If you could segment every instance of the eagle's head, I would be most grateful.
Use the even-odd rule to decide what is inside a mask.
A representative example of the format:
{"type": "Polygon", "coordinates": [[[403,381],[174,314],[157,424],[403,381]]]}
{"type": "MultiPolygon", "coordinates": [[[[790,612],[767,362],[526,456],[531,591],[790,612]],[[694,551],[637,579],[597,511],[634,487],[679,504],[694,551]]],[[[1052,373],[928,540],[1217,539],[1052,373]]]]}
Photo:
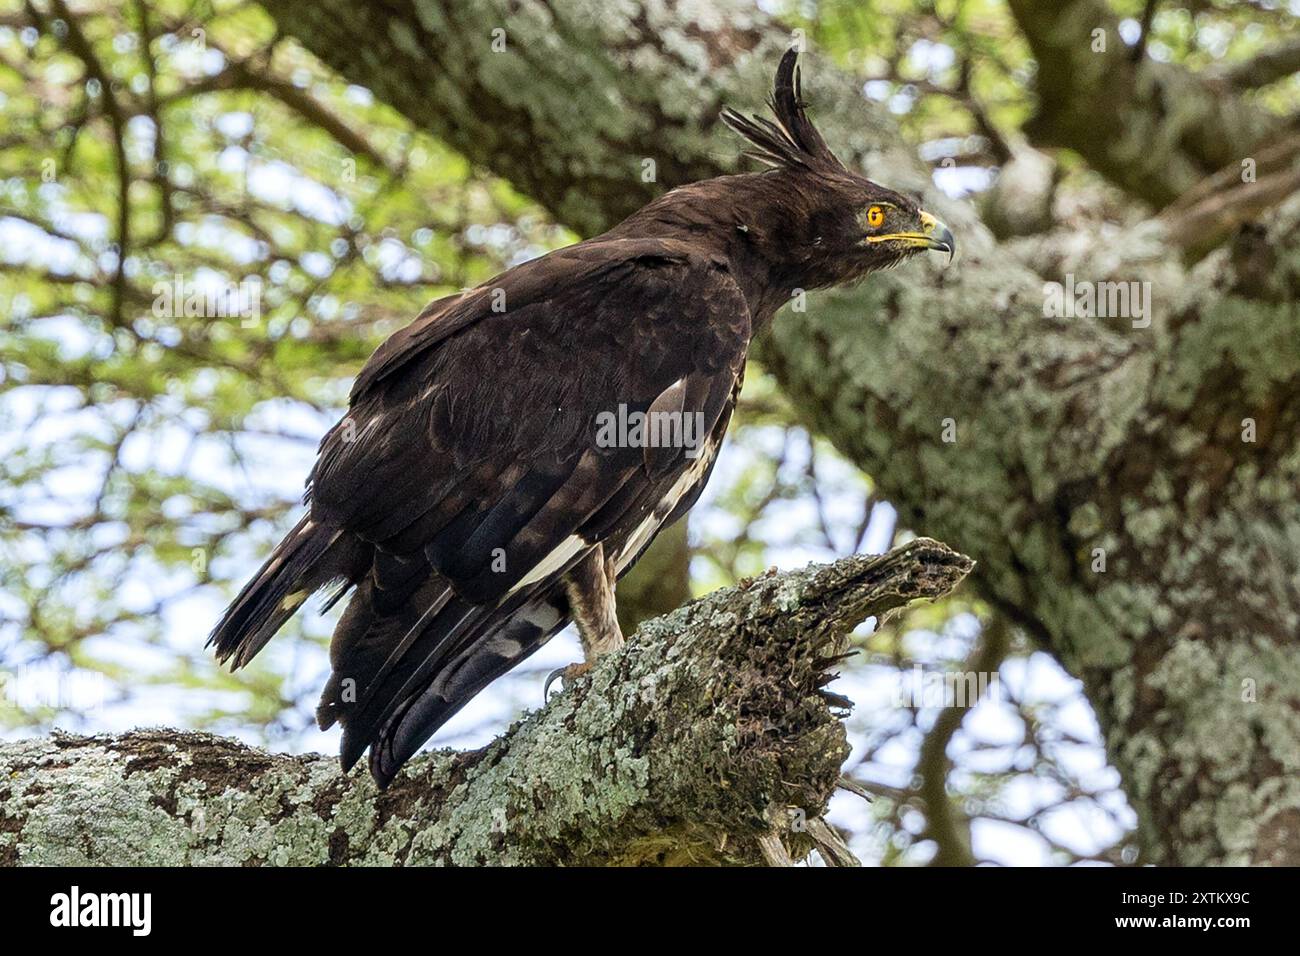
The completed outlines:
{"type": "Polygon", "coordinates": [[[894,265],[922,250],[935,250],[953,256],[956,241],[948,227],[920,207],[916,199],[881,186],[846,168],[835,156],[803,110],[796,50],[790,49],[780,61],[770,104],[775,121],[724,110],[723,120],[751,144],[749,155],[770,167],[767,172],[748,178],[754,201],[739,208],[739,230],[764,260],[783,274],[784,285],[814,288],[839,284],[894,265]]]}

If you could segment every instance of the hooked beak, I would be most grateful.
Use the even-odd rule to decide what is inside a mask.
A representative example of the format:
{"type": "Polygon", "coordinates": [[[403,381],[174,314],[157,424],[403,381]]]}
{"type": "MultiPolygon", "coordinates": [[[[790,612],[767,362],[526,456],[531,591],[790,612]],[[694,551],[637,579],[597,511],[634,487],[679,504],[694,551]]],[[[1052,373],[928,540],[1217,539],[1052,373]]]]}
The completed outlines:
{"type": "Polygon", "coordinates": [[[924,235],[922,245],[926,248],[948,253],[948,261],[950,264],[955,254],[955,238],[949,228],[943,223],[927,212],[922,211],[919,217],[924,235]]]}
{"type": "Polygon", "coordinates": [[[951,262],[955,253],[955,237],[946,225],[927,212],[921,211],[919,215],[920,231],[914,232],[884,234],[866,237],[863,241],[867,243],[898,242],[914,248],[935,250],[948,253],[948,261],[951,262]]]}

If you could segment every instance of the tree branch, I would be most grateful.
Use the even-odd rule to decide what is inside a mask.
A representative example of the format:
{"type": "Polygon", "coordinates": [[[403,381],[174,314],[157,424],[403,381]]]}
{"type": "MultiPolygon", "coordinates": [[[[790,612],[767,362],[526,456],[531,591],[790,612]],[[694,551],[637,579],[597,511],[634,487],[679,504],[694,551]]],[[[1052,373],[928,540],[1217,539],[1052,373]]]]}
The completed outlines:
{"type": "Polygon", "coordinates": [[[758,864],[781,848],[796,859],[837,841],[819,821],[848,753],[844,730],[820,693],[855,624],[919,598],[936,598],[958,585],[973,562],[934,541],[920,538],[880,557],[857,556],[784,574],[770,574],[715,593],[643,625],[624,650],[604,660],[584,679],[480,751],[437,751],[419,758],[382,794],[364,774],[342,775],[332,757],[271,755],[210,734],[146,729],[115,737],[57,736],[0,746],[0,864],[501,864],[758,864]],[[789,817],[817,822],[812,827],[775,827],[789,817]]]}
{"type": "Polygon", "coordinates": [[[1194,261],[1216,248],[1245,225],[1262,220],[1269,211],[1300,192],[1300,163],[1296,159],[1300,146],[1300,131],[1260,147],[1254,156],[1242,158],[1251,162],[1253,175],[1247,177],[1241,161],[1204,180],[1162,211],[1160,219],[1167,224],[1170,237],[1184,248],[1188,259],[1194,261]]]}
{"type": "MultiPolygon", "coordinates": [[[[127,259],[132,249],[130,193],[132,175],[126,145],[126,109],[118,99],[115,80],[110,77],[81,28],[78,19],[72,14],[63,0],[52,0],[51,7],[53,13],[65,23],[67,32],[65,42],[69,50],[83,62],[87,76],[99,84],[99,93],[112,130],[112,140],[118,183],[116,241],[118,246],[112,286],[112,303],[109,318],[113,326],[120,327],[127,321],[124,310],[127,281],[127,259]]],[[[50,25],[34,6],[28,2],[27,12],[42,31],[50,31],[50,25]]]]}
{"type": "Polygon", "coordinates": [[[1251,59],[1229,65],[1213,73],[1214,78],[1223,81],[1235,89],[1254,89],[1268,85],[1300,71],[1300,38],[1292,38],[1266,48],[1251,59]]]}
{"type": "MultiPolygon", "coordinates": [[[[976,862],[971,850],[968,819],[953,804],[946,787],[951,764],[946,749],[968,713],[979,702],[978,698],[971,700],[955,700],[940,711],[922,743],[916,770],[921,779],[920,793],[925,805],[926,824],[923,836],[934,841],[937,849],[930,862],[931,866],[970,866],[976,862]]],[[[996,674],[1010,647],[1010,629],[999,615],[985,622],[978,646],[970,655],[965,669],[968,674],[985,675],[996,674]]]]}
{"type": "Polygon", "coordinates": [[[1036,146],[1066,146],[1080,153],[1097,171],[1125,191],[1161,209],[1205,177],[1245,156],[1281,125],[1281,120],[1206,79],[1176,65],[1135,58],[1118,33],[1118,22],[1103,0],[1009,0],[1010,8],[1038,63],[1034,87],[1039,99],[1038,111],[1024,129],[1036,146]]]}
{"type": "MultiPolygon", "coordinates": [[[[350,80],[362,84],[414,122],[531,195],[563,223],[586,235],[595,235],[676,185],[736,171],[742,146],[738,138],[718,137],[719,115],[724,106],[762,110],[777,59],[792,42],[791,34],[756,10],[732,3],[711,14],[679,9],[673,4],[607,9],[594,18],[588,6],[579,3],[500,0],[385,0],[381,14],[345,0],[303,4],[287,0],[262,0],[280,28],[350,80]],[[364,51],[357,51],[358,30],[368,35],[364,51]],[[647,176],[644,160],[654,160],[654,176],[647,176]]],[[[845,155],[897,189],[931,189],[929,171],[900,137],[892,120],[868,109],[856,79],[817,67],[816,117],[837,145],[849,144],[845,155]]],[[[974,218],[958,209],[944,215],[950,226],[973,226],[974,218]]]]}

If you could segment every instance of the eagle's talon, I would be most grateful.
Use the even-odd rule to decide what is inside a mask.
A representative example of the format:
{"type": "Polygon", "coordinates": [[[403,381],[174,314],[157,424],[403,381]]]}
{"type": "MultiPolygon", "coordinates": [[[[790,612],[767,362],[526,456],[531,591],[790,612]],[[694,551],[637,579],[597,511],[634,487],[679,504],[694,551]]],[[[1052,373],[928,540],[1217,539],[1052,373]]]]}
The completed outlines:
{"type": "Polygon", "coordinates": [[[562,679],[565,690],[575,680],[589,672],[591,668],[590,662],[577,662],[554,670],[548,674],[543,691],[544,702],[547,700],[550,688],[557,679],[562,679]]]}

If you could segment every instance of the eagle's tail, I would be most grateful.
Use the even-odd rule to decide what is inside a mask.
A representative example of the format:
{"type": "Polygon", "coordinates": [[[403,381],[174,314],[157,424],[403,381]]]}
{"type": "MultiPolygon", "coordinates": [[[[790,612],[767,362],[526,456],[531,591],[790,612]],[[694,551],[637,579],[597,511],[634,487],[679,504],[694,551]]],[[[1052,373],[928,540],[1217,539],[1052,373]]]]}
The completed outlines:
{"type": "Polygon", "coordinates": [[[434,573],[395,609],[374,579],[367,579],[353,598],[336,631],[332,652],[333,670],[316,714],[322,730],[337,722],[344,728],[340,757],[346,772],[371,748],[370,768],[377,782],[384,787],[417,749],[488,683],[530,655],[567,622],[567,606],[560,590],[553,602],[541,596],[526,598],[522,595],[501,605],[476,605],[456,595],[446,580],[434,573]]]}
{"type": "Polygon", "coordinates": [[[418,685],[393,708],[371,749],[369,762],[372,775],[382,788],[386,786],[403,766],[434,733],[485,687],[535,652],[568,622],[567,605],[561,596],[551,600],[536,597],[511,610],[500,608],[492,615],[493,620],[480,623],[475,630],[478,636],[443,663],[433,681],[418,685]]]}
{"type": "Polygon", "coordinates": [[[238,669],[250,661],[311,594],[343,572],[332,552],[341,532],[318,525],[305,516],[277,546],[260,570],[244,587],[226,611],[209,638],[208,645],[214,647],[219,662],[232,660],[231,669],[238,669]]]}

